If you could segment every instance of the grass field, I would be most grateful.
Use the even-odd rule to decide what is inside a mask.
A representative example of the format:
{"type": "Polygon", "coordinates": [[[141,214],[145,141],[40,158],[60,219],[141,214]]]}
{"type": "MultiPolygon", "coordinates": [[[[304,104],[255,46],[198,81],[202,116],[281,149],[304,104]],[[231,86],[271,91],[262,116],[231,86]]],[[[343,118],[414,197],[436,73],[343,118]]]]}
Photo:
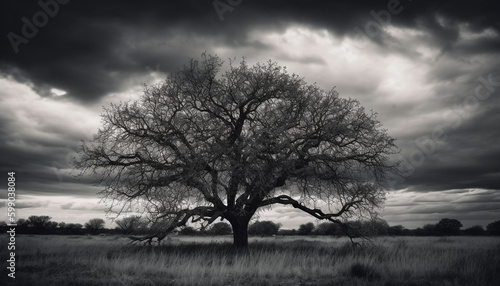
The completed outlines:
{"type": "MultiPolygon", "coordinates": [[[[173,237],[160,246],[127,245],[127,239],[115,236],[37,236],[19,235],[16,241],[16,280],[8,277],[6,267],[1,268],[0,285],[296,285],[491,285],[500,285],[500,239],[496,237],[453,237],[449,238],[429,237],[377,237],[362,247],[353,248],[346,239],[317,237],[251,238],[248,252],[235,251],[231,246],[230,237],[173,237]]],[[[8,259],[7,236],[3,235],[1,239],[1,261],[8,259]]]]}

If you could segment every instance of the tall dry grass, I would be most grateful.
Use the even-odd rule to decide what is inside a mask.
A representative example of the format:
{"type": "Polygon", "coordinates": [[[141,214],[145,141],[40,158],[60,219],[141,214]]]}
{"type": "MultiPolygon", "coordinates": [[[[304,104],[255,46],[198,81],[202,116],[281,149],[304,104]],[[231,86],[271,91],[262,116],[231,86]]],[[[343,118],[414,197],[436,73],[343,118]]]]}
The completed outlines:
{"type": "MultiPolygon", "coordinates": [[[[248,252],[233,249],[229,238],[175,237],[162,246],[127,245],[127,240],[119,237],[47,236],[18,236],[16,243],[17,267],[15,285],[308,285],[500,285],[500,239],[492,237],[457,237],[447,238],[425,237],[377,238],[360,248],[353,248],[347,240],[334,238],[312,238],[288,237],[279,239],[269,238],[252,238],[248,252]]],[[[0,280],[10,282],[5,267],[2,266],[0,280]]],[[[1,248],[2,261],[8,258],[6,247],[1,248]]],[[[7,237],[1,237],[1,245],[7,246],[7,237]]]]}

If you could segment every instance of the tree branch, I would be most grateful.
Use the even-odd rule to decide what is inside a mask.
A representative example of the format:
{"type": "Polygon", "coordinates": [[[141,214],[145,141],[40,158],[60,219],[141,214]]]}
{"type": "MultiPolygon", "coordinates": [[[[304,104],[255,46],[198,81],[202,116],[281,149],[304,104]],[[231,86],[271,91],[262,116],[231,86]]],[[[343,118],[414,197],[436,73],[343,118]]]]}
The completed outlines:
{"type": "Polygon", "coordinates": [[[338,217],[347,212],[354,206],[362,202],[362,200],[357,200],[344,204],[342,208],[339,212],[326,214],[319,209],[312,209],[305,206],[300,203],[296,200],[293,199],[289,196],[285,195],[281,195],[276,197],[268,199],[263,201],[256,206],[260,207],[267,206],[267,205],[276,204],[291,205],[295,208],[297,208],[309,214],[318,219],[322,220],[326,219],[336,223],[339,220],[333,219],[334,217],[338,217]]]}
{"type": "Polygon", "coordinates": [[[222,215],[222,212],[218,211],[212,207],[201,206],[193,209],[185,209],[175,212],[166,212],[160,216],[157,217],[156,221],[171,215],[175,216],[169,223],[169,225],[165,228],[157,231],[149,235],[143,236],[128,236],[129,239],[131,239],[131,243],[144,242],[150,245],[153,239],[157,237],[158,243],[170,233],[178,227],[185,226],[189,219],[193,218],[193,222],[194,221],[206,220],[209,224],[222,215]]]}

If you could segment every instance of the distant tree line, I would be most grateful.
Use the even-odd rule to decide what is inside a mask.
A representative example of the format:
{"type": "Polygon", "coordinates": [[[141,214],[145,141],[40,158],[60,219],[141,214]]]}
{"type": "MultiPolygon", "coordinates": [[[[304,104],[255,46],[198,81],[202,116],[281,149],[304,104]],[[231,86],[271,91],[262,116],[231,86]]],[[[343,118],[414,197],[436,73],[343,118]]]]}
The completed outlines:
{"type": "MultiPolygon", "coordinates": [[[[70,235],[98,234],[101,233],[111,233],[114,231],[104,228],[105,223],[104,219],[96,218],[90,220],[83,225],[79,223],[69,223],[52,221],[50,216],[37,216],[33,215],[26,219],[17,219],[16,234],[47,234],[70,235]]],[[[2,221],[0,223],[0,231],[3,232],[9,229],[6,222],[2,221]]]]}
{"type": "MultiPolygon", "coordinates": [[[[248,234],[252,236],[297,235],[314,235],[343,236],[347,230],[352,237],[385,236],[452,236],[456,235],[473,236],[480,236],[491,235],[500,236],[500,220],[490,223],[485,230],[482,226],[478,225],[465,229],[461,229],[463,226],[461,222],[455,219],[443,218],[436,224],[426,224],[422,228],[412,229],[408,229],[401,225],[390,226],[386,221],[381,219],[370,221],[353,221],[347,223],[348,228],[344,229],[340,226],[334,223],[325,222],[316,225],[311,222],[305,224],[301,224],[298,229],[281,229],[281,224],[270,221],[257,221],[250,225],[248,229],[248,234]]],[[[198,231],[192,227],[187,227],[179,231],[179,234],[188,235],[217,235],[230,234],[231,230],[230,225],[221,221],[207,231],[198,231]],[[221,227],[225,224],[227,226],[221,227]]]]}
{"type": "MultiPolygon", "coordinates": [[[[385,236],[450,236],[455,235],[476,236],[493,235],[500,236],[500,220],[489,224],[486,230],[481,226],[477,225],[463,230],[461,222],[455,219],[443,218],[436,224],[425,224],[423,228],[411,229],[407,229],[401,225],[390,226],[386,221],[381,219],[370,221],[353,221],[347,223],[348,228],[344,229],[340,226],[334,223],[325,222],[316,225],[311,222],[305,224],[301,224],[298,229],[281,229],[281,224],[270,221],[257,221],[250,225],[248,229],[248,234],[252,236],[270,236],[279,235],[283,236],[290,235],[316,235],[343,236],[347,230],[352,237],[385,236]]],[[[213,225],[211,229],[198,231],[194,228],[189,226],[180,230],[178,234],[185,235],[222,235],[231,233],[231,229],[230,225],[224,222],[220,222],[213,225]]]]}
{"type": "MultiPolygon", "coordinates": [[[[482,236],[489,235],[500,236],[500,220],[488,224],[486,229],[479,225],[473,226],[466,229],[461,229],[463,226],[461,222],[455,219],[444,218],[435,224],[426,224],[422,227],[414,229],[407,229],[401,225],[390,226],[385,220],[380,219],[369,221],[352,221],[347,223],[348,228],[345,229],[334,223],[326,222],[315,225],[311,222],[300,225],[298,229],[281,229],[282,225],[271,221],[257,221],[251,224],[248,229],[248,234],[252,236],[301,235],[342,236],[347,232],[354,237],[381,236],[454,236],[458,235],[471,236],[482,236]]],[[[26,219],[21,219],[17,221],[16,233],[23,234],[57,234],[62,235],[109,234],[139,235],[148,233],[157,226],[138,216],[131,216],[115,220],[117,227],[113,229],[104,229],[105,221],[99,218],[90,219],[86,224],[58,222],[52,221],[50,216],[33,216],[26,219]]],[[[190,225],[179,229],[178,234],[191,236],[200,235],[227,235],[232,233],[232,227],[226,222],[213,223],[208,229],[196,229],[190,225]]],[[[4,232],[8,230],[7,224],[3,220],[0,224],[0,231],[4,232]]]]}
{"type": "Polygon", "coordinates": [[[486,231],[482,226],[478,225],[465,229],[461,229],[463,226],[461,222],[455,219],[443,218],[436,224],[425,224],[422,228],[412,229],[407,229],[401,225],[390,226],[385,220],[361,221],[353,221],[346,224],[350,227],[345,230],[333,223],[323,223],[316,225],[312,223],[303,224],[299,226],[298,230],[279,230],[278,235],[330,235],[339,236],[344,234],[344,231],[351,232],[350,234],[355,237],[366,236],[445,236],[462,235],[469,236],[500,235],[500,220],[488,224],[486,231]]]}

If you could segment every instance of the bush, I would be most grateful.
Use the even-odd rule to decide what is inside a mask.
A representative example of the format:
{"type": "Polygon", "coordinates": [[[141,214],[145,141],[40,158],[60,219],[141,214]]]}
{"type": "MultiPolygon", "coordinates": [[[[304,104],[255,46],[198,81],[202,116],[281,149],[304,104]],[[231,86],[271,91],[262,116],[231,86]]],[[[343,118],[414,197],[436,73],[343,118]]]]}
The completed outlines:
{"type": "Polygon", "coordinates": [[[228,224],[224,222],[220,222],[214,224],[209,231],[209,234],[218,235],[224,235],[231,234],[232,232],[232,227],[228,224]]]}
{"type": "Polygon", "coordinates": [[[277,234],[281,225],[282,224],[277,224],[271,221],[262,221],[260,222],[258,221],[250,225],[248,230],[248,234],[252,235],[271,236],[277,234]]]}

